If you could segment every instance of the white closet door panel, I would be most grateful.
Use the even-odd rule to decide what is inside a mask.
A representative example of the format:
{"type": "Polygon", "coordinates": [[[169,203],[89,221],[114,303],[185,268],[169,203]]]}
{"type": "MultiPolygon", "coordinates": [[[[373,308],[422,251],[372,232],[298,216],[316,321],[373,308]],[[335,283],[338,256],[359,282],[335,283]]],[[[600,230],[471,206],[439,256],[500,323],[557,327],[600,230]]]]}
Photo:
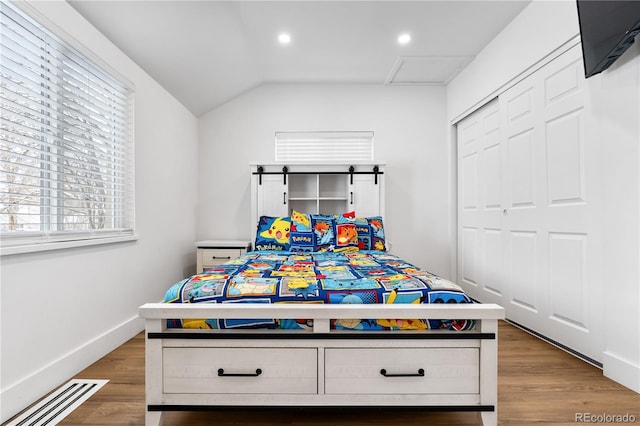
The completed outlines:
{"type": "Polygon", "coordinates": [[[510,298],[510,303],[515,306],[526,309],[532,312],[538,312],[538,303],[537,298],[539,274],[537,260],[537,234],[534,232],[517,232],[515,231],[510,233],[510,278],[511,287],[510,298]]]}
{"type": "Polygon", "coordinates": [[[502,212],[501,197],[501,162],[502,152],[500,130],[500,119],[497,101],[493,101],[458,124],[458,137],[459,189],[458,194],[459,222],[464,225],[459,232],[458,272],[460,280],[465,283],[467,292],[472,297],[483,301],[492,296],[498,304],[501,300],[502,279],[499,283],[499,272],[503,267],[503,260],[500,245],[496,240],[502,240],[500,228],[502,212]],[[488,296],[483,295],[488,292],[488,296]]]}
{"type": "Polygon", "coordinates": [[[587,285],[587,261],[586,257],[587,249],[587,235],[552,233],[549,239],[549,268],[551,304],[551,319],[565,325],[582,329],[581,331],[588,331],[589,325],[586,296],[588,292],[587,285]]]}
{"type": "Polygon", "coordinates": [[[581,134],[582,124],[582,108],[551,120],[546,123],[547,160],[548,169],[549,203],[552,206],[559,206],[565,204],[586,203],[585,171],[583,153],[583,138],[581,134]]]}
{"type": "Polygon", "coordinates": [[[486,148],[500,144],[500,121],[499,110],[490,104],[488,109],[481,119],[482,127],[482,146],[486,148]]]}
{"type": "Polygon", "coordinates": [[[482,196],[484,210],[493,213],[497,213],[501,208],[501,144],[500,121],[499,112],[497,108],[491,108],[481,117],[482,129],[481,137],[479,141],[479,145],[480,159],[478,173],[484,174],[478,179],[482,184],[483,191],[482,196]]]}
{"type": "Polygon", "coordinates": [[[459,145],[458,155],[464,158],[470,153],[476,153],[478,149],[477,144],[478,133],[480,132],[481,124],[477,117],[469,117],[469,118],[458,124],[458,147],[459,145]]]}
{"type": "Polygon", "coordinates": [[[460,244],[470,243],[470,247],[460,246],[461,270],[465,268],[466,284],[473,274],[473,286],[465,285],[477,300],[503,304],[507,317],[596,360],[600,360],[603,347],[602,312],[601,218],[600,173],[597,142],[593,131],[589,132],[591,107],[583,75],[580,46],[576,46],[499,95],[498,100],[475,112],[461,122],[457,130],[465,129],[465,137],[458,142],[460,244]]]}
{"type": "Polygon", "coordinates": [[[484,148],[483,157],[484,189],[484,208],[489,210],[500,209],[502,201],[501,174],[501,147],[499,144],[495,144],[488,147],[484,148]]]}
{"type": "Polygon", "coordinates": [[[601,249],[599,212],[601,208],[599,200],[600,171],[597,142],[588,130],[590,107],[578,47],[572,54],[564,55],[545,71],[542,76],[545,104],[544,115],[546,158],[548,182],[548,204],[547,208],[549,288],[548,328],[550,337],[596,360],[602,360],[601,352],[603,348],[602,311],[602,267],[598,253],[601,249]]]}
{"type": "Polygon", "coordinates": [[[483,263],[484,267],[484,286],[488,300],[495,301],[501,300],[505,290],[504,267],[503,231],[500,229],[485,229],[484,236],[484,244],[483,249],[484,259],[483,263]]]}
{"type": "MultiPolygon", "coordinates": [[[[478,279],[477,256],[478,257],[478,228],[467,227],[462,230],[463,249],[460,261],[461,271],[461,278],[463,282],[474,287],[477,287],[478,279]]],[[[471,293],[472,297],[476,297],[477,294],[475,288],[471,293]]]]}
{"type": "Polygon", "coordinates": [[[463,209],[468,211],[470,210],[476,212],[478,209],[478,153],[471,153],[463,158],[463,190],[462,205],[463,209]]]}
{"type": "Polygon", "coordinates": [[[585,106],[584,91],[584,87],[585,79],[581,76],[583,75],[582,60],[579,55],[579,50],[574,48],[574,51],[565,56],[560,58],[542,74],[544,90],[545,109],[551,116],[560,114],[553,109],[557,107],[563,110],[572,109],[566,103],[572,104],[576,107],[581,108],[585,106]]]}
{"type": "Polygon", "coordinates": [[[509,168],[508,172],[509,192],[509,208],[526,208],[535,207],[535,176],[534,171],[535,167],[534,160],[534,134],[533,129],[529,129],[524,132],[508,137],[507,142],[509,155],[508,160],[509,168]]]}
{"type": "Polygon", "coordinates": [[[509,93],[505,95],[501,95],[501,98],[506,99],[506,108],[503,108],[506,112],[507,125],[512,126],[518,126],[526,128],[530,128],[530,121],[533,117],[534,89],[530,82],[527,81],[528,84],[521,83],[509,93]]]}

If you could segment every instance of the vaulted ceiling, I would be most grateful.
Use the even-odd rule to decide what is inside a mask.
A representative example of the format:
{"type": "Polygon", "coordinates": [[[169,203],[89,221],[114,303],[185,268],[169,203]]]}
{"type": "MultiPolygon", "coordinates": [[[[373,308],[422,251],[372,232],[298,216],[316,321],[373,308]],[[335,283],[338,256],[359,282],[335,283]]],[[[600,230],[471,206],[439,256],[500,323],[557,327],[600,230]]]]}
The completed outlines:
{"type": "Polygon", "coordinates": [[[197,116],[201,115],[262,83],[338,83],[361,84],[446,84],[528,4],[531,0],[487,1],[482,0],[414,1],[267,1],[177,1],[155,0],[133,1],[99,1],[68,1],[73,7],[197,116]],[[292,40],[287,44],[279,43],[278,35],[288,33],[292,40]],[[411,40],[405,44],[399,44],[398,36],[409,33],[411,40]]]}

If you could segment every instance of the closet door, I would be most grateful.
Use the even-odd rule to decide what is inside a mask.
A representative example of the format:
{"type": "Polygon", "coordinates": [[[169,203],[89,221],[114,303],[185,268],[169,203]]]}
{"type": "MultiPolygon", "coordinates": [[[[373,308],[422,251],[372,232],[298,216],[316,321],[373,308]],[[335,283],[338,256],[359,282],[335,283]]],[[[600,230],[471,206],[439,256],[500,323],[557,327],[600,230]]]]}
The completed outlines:
{"type": "Polygon", "coordinates": [[[465,291],[472,297],[483,302],[503,304],[506,287],[504,273],[504,239],[502,229],[502,195],[504,191],[503,167],[504,147],[502,141],[498,100],[494,100],[458,123],[458,204],[459,208],[458,249],[458,277],[465,285],[465,291]]]}
{"type": "Polygon", "coordinates": [[[508,318],[598,361],[602,360],[603,338],[602,322],[601,239],[598,149],[588,129],[590,110],[578,45],[498,96],[498,104],[490,104],[458,125],[460,186],[461,195],[459,272],[461,281],[478,300],[497,302],[505,307],[508,318]],[[477,132],[478,148],[464,130],[474,123],[482,121],[485,117],[483,130],[477,132]],[[491,135],[499,135],[499,143],[493,144],[491,135]],[[488,120],[497,111],[498,122],[488,120]]]}

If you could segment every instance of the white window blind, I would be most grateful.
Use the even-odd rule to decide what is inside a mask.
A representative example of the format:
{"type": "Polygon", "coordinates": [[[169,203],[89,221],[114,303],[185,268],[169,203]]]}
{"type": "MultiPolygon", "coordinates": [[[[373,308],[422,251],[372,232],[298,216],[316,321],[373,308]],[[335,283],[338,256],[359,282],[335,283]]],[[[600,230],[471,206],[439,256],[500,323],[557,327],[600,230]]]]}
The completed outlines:
{"type": "Polygon", "coordinates": [[[374,133],[370,131],[328,131],[324,132],[276,132],[275,161],[313,162],[373,161],[373,141],[374,133]]]}
{"type": "Polygon", "coordinates": [[[0,8],[1,15],[0,50],[0,165],[2,173],[0,180],[0,230],[3,246],[34,243],[79,240],[128,235],[132,235],[134,222],[132,125],[133,91],[74,48],[16,7],[7,2],[2,2],[0,8]]]}

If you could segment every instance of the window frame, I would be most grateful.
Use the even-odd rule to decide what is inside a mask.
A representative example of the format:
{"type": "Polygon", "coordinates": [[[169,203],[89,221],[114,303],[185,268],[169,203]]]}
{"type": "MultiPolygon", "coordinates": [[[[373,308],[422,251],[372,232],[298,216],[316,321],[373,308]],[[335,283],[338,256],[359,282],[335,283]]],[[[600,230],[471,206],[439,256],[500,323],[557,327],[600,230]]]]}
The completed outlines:
{"type": "Polygon", "coordinates": [[[276,131],[275,136],[275,161],[286,162],[303,162],[317,163],[327,162],[331,163],[340,162],[374,162],[374,131],[368,131],[276,131]]]}
{"type": "MultiPolygon", "coordinates": [[[[64,145],[73,145],[74,142],[60,136],[63,132],[47,139],[40,135],[40,149],[34,148],[31,153],[40,153],[34,162],[42,168],[38,177],[32,176],[32,181],[38,182],[37,195],[39,215],[40,230],[0,231],[0,255],[7,255],[134,241],[138,238],[135,232],[135,186],[134,105],[135,85],[59,28],[26,2],[3,2],[9,13],[21,15],[46,34],[43,38],[51,41],[42,44],[59,52],[52,58],[57,59],[66,54],[73,54],[93,77],[87,77],[86,86],[69,91],[71,98],[82,97],[80,90],[85,89],[85,96],[96,89],[91,79],[104,76],[114,84],[109,90],[119,86],[121,101],[123,128],[101,142],[92,137],[85,140],[81,147],[93,151],[93,154],[65,156],[70,150],[64,145]],[[85,229],[61,230],[62,219],[70,217],[68,212],[60,212],[61,207],[56,205],[56,200],[74,200],[68,196],[56,197],[46,192],[57,192],[58,196],[66,190],[61,187],[63,182],[72,187],[71,191],[82,188],[91,188],[91,184],[78,182],[84,178],[95,181],[106,186],[112,194],[104,197],[110,213],[80,215],[86,220],[103,218],[112,225],[105,229],[94,228],[90,225],[77,226],[85,229]],[[83,166],[69,173],[73,165],[62,163],[70,159],[83,166]],[[124,190],[113,190],[121,183],[116,183],[117,179],[123,179],[124,190]],[[96,159],[92,170],[89,159],[93,155],[96,159]],[[112,147],[108,154],[104,154],[104,146],[112,147]],[[39,158],[49,151],[50,158],[39,158]],[[51,152],[57,149],[66,152],[51,152]],[[103,159],[110,161],[105,166],[103,159]],[[59,143],[50,141],[60,139],[59,143]],[[62,167],[67,169],[66,175],[62,167]]],[[[60,84],[55,81],[41,90],[40,99],[60,88],[60,84]]],[[[44,120],[39,131],[33,130],[34,134],[46,135],[45,127],[52,128],[51,123],[44,120]]],[[[10,138],[11,126],[16,124],[7,119],[7,131],[2,142],[7,143],[10,138]]],[[[59,107],[58,116],[68,116],[71,106],[59,107]]],[[[50,55],[40,54],[39,60],[46,63],[43,69],[54,67],[46,62],[50,55]]],[[[2,108],[3,114],[10,103],[9,98],[3,98],[2,108]]],[[[44,105],[39,111],[44,118],[51,105],[44,105]]],[[[25,65],[19,75],[24,79],[29,70],[25,65]]],[[[8,159],[2,161],[2,166],[11,165],[12,152],[8,159]]],[[[107,117],[116,117],[119,111],[108,111],[107,117]]],[[[100,101],[109,95],[99,94],[94,99],[100,101]]],[[[88,126],[94,125],[93,118],[82,123],[88,126]]],[[[21,117],[25,115],[26,107],[15,114],[21,117]]],[[[79,128],[78,124],[69,126],[73,131],[79,128]]],[[[55,117],[58,125],[66,120],[55,117]]],[[[58,97],[51,102],[57,102],[62,98],[58,97]]],[[[52,74],[54,81],[59,74],[52,74]]],[[[3,224],[9,224],[8,218],[3,224]]],[[[3,217],[9,213],[2,212],[3,217]]]]}

